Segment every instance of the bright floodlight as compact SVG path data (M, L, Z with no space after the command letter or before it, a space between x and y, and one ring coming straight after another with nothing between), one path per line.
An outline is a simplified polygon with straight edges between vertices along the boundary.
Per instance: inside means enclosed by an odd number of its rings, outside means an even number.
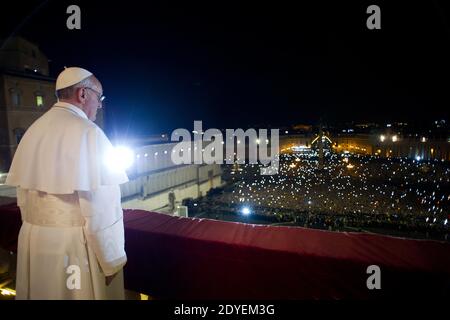
M247 207L243 207L241 211L243 213L241 214L248 215L251 213L251 212L249 208Z
M134 161L134 152L130 148L123 146L117 146L112 149L108 154L105 160L109 168L114 171L119 171L128 169L132 165Z
M380 135L380 141L383 142L384 142L385 138L385 136L384 135Z
M420 156L416 156L416 160L419 161L421 160L421 157Z

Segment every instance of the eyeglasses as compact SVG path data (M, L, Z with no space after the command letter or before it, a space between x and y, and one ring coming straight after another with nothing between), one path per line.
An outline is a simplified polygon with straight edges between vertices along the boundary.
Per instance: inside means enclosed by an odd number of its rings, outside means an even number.
M96 93L98 100L98 102L104 103L102 102L105 100L105 96L100 93L97 91L89 87L85 87L85 89L89 89Z

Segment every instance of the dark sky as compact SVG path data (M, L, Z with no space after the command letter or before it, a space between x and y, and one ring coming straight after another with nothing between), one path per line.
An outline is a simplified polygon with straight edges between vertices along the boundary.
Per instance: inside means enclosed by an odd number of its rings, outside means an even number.
M172 2L140 1L49 1L17 1L2 8L1 17L2 25L0 37L19 34L38 44L51 61L51 73L55 78L64 65L84 67L95 73L102 82L107 100L107 129L132 134L167 132L179 127L192 129L194 120L203 120L204 128L232 128L258 126L279 126L300 123L316 123L320 117L326 122L353 121L428 121L449 117L450 37L450 14L443 1L427 1L422 4L397 0L395 4L375 1L342 3L313 1L316 5L306 5L298 1L272 1L267 3L243 1ZM71 4L79 4L82 13L81 30L67 30L66 25L66 7ZM381 7L381 30L367 30L366 25L366 7L375 3Z

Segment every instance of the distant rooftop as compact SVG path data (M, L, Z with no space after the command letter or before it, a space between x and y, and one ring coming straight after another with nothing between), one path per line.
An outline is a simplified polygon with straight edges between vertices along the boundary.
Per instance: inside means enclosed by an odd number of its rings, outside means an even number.
M49 67L48 60L44 53L39 48L37 45L21 37L11 37L1 41L0 54L0 69L20 75L26 75L49 78Z

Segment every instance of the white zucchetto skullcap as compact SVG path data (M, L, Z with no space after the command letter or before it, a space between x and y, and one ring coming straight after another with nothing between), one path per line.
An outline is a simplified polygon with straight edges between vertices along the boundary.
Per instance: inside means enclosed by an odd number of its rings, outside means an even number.
M69 87L78 83L90 76L92 75L92 73L85 69L77 67L68 67L70 68L66 68L61 72L57 78L56 83L56 90L58 90Z

